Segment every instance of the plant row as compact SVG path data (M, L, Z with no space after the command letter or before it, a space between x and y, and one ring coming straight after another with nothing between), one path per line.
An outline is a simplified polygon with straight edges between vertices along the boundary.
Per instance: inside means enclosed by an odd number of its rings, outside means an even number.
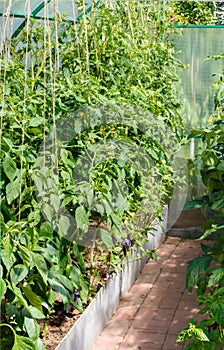
M189 327L185 329L179 334L178 341L182 341L189 340L184 349L216 350L223 348L224 344L224 227L223 223L224 215L224 121L223 108L224 104L222 75L217 83L217 91L215 95L215 112L210 118L207 128L199 130L193 130L189 137L201 138L202 142L201 151L196 158L194 165L200 164L201 176L203 182L207 189L207 194L201 198L191 201L186 205L186 209L203 208L208 212L210 217L202 227L203 234L200 239L212 238L213 242L212 246L205 243L201 244L202 252L201 256L188 262L186 280L187 289L191 292L196 288L197 296L197 300L201 308L199 314L204 315L200 323L193 319L189 322ZM222 59L223 55L219 55L219 59Z
M41 350L45 348L41 339L44 335L40 320L46 320L56 313L55 305L59 303L67 315L74 308L81 312L89 301L93 276L100 280L117 268L129 248L134 245L142 246L153 218L158 215L173 185L172 170L170 163L175 147L182 134L182 122L178 112L179 105L175 88L177 63L172 43L167 39L172 28L166 16L166 9L156 2L118 2L109 1L102 4L88 14L83 13L78 22L72 22L59 16L53 21L46 20L39 22L28 18L26 26L16 38L4 42L0 62L1 118L1 267L0 293L1 305L1 349Z

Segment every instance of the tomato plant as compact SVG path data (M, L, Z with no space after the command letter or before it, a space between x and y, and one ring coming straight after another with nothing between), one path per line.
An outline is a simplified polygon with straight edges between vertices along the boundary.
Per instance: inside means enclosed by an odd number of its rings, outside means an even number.
M38 320L47 318L53 313L57 297L61 300L65 311L72 306L82 311L87 302L90 284L83 256L85 248L69 233L68 216L62 214L64 209L73 217L79 236L87 234L92 223L100 230L100 253L107 249L109 256L107 263L114 268L119 265L129 246L134 245L141 247L146 238L145 234L153 217L159 214L173 183L170 161L172 151L165 126L171 130L173 144L182 137L183 128L175 86L176 78L175 69L179 64L174 57L173 43L168 40L170 25L166 18L166 10L159 3L125 2L108 2L81 18L78 23L72 23L65 18L53 21L47 26L30 19L29 30L24 29L19 36L10 42L10 59L7 55L9 43L5 42L6 52L2 52L0 73L2 146L1 151L1 270L0 295L2 302L2 349L43 349ZM40 167L51 159L55 162L46 173ZM64 138L71 130L75 130L75 135L64 144ZM68 124L66 129L54 126L63 125L63 121L73 122L73 129ZM94 119L98 112L106 114L109 118ZM51 136L56 134L58 143L48 142ZM108 153L99 153L98 145L104 146ZM149 193L153 211L148 214ZM94 164L90 178L88 168ZM88 111L93 112L93 116L88 120ZM74 182L74 168L76 178L83 181ZM130 235L123 234L124 226ZM121 192L124 183L125 197ZM97 163L92 163L98 153ZM55 145L56 153L51 152ZM101 228L103 223L108 229ZM150 133L152 125L155 131ZM117 197L113 197L116 188Z
M218 14L216 13L217 9L216 1L186 1L182 2L178 1L170 1L171 11L171 15L173 20L178 24L189 25L189 24L198 25L216 24Z

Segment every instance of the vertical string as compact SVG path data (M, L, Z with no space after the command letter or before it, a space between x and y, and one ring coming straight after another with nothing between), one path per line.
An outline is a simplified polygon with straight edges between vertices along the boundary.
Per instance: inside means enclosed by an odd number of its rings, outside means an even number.
M74 31L76 40L77 50L79 62L81 62L80 45L79 46L80 39L78 35L77 26L77 21L76 19L78 14L76 13L75 8L75 1L72 1L72 9L74 21L73 23L74 27ZM80 73L82 74L82 66L81 64L79 65L80 69Z
M44 78L44 90L43 109L44 125L43 144L44 170L46 167L46 130L47 124L46 126L47 118L47 59L49 54L48 39L48 33L50 29L48 26L47 15L48 13L47 8L48 4L48 0L44 0L44 34L43 32L44 40L44 47L43 58L44 64L43 68Z
M56 75L58 71L60 63L59 47L58 34L58 27L59 15L58 4L58 0L54 0L54 19L55 37L55 61L54 68L55 66L54 72L55 70L55 74L54 78L56 78Z
M21 123L22 130L21 131L21 155L20 160L21 158L20 171L20 192L19 199L18 218L19 223L21 219L21 214L22 194L22 187L23 183L22 182L23 178L23 174L24 156L23 158L24 152L24 139L25 135L26 115L26 108L27 88L27 79L29 55L29 33L30 17L31 9L30 0L26 0L26 2L24 8L24 13L27 13L26 20L26 39L25 56L25 60L24 65L25 63L24 70L24 91L23 112L23 119Z
M10 21L11 23L11 28L12 26L12 22L10 17L12 2L12 0L9 0L9 2L7 6L6 10L3 16L2 17L2 34L1 32L2 38L2 42L3 44L6 38L10 38L12 36L10 35L12 31L10 31ZM4 0L4 10L6 5L5 1ZM3 45L4 48L4 43Z
M55 68L56 63L57 62L53 63L52 50L52 44L53 37L49 18L48 13L48 4L46 4L47 10L47 18L46 18L48 29L49 27L48 34L48 38L47 36L48 41L49 59L49 66L50 78L51 88L52 108L52 119L53 123L52 134L52 149L54 152L54 159L52 159L52 164L55 170L58 171L57 147L56 123L56 109L55 102L56 96L55 85L56 81L55 80L56 78L55 73L56 75ZM54 17L56 13L56 5L55 0L54 1ZM54 18L54 30L55 28L55 24L56 18ZM55 45L55 51L56 49L56 43Z
M83 0L83 14L84 24L85 34L86 50L86 69L89 74L90 69L89 62L89 52L88 35L88 28L87 24L86 9L85 0Z
M132 16L130 9L130 4L128 0L126 3L128 14L129 24L131 32L132 40L132 42L136 48L135 36L134 33L134 29L133 25Z
M145 16L145 12L143 6L147 6L142 4L144 3L138 2L138 6L140 14L142 28L144 28L144 29L148 35L149 33L149 27L147 17Z
M0 148L2 144L3 117L4 119L5 109L5 104L6 84L6 76L8 60L10 56L10 41L8 40L5 41L5 39L10 33L10 12L11 0L10 3L6 13L3 17L2 20L2 29L1 33L2 37L2 46L0 54L0 74L3 75L3 83L0 89L1 93L1 101L0 122Z
M59 17L58 4L58 0L54 0L54 21L55 41L54 61L53 70L53 81L52 96L53 116L53 127L54 131L55 151L55 155L56 169L58 175L58 155L57 140L56 119L56 85L57 75L60 63L59 58L59 51L58 30L58 23ZM51 40L53 39L52 37Z
M96 69L99 73L100 77L102 77L102 69L100 63L100 59L99 55L100 51L98 47L96 32L94 22L95 18L94 13L94 8L93 6L91 12L90 16L91 24L91 29L93 32L93 39L94 43L95 55Z
M12 33L13 19L10 15L11 4L11 0L10 0L5 14L3 15L2 20L1 37L2 41L2 45L0 51L0 76L2 76L2 84L0 88L1 95L0 112L0 151L1 149L2 141L4 117L6 113L5 108L5 100L6 92L7 76L8 62L10 58L11 46L11 42L10 38Z

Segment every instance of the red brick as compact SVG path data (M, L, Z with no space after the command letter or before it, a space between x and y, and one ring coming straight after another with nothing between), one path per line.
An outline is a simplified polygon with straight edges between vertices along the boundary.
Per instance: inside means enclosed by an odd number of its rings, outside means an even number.
M147 296L144 301L143 305L141 306L146 307L159 307L161 303L163 298L164 298L164 291L158 291L158 292L153 289Z
M182 239L178 237L174 237L168 236L167 237L165 241L166 244L171 244L175 246L180 244L181 240Z
M182 293L180 292L176 292L174 293L167 293L167 295L164 295L160 304L160 308L168 308L168 309L172 308L174 311L175 313L175 310L178 306L180 300L182 296Z
M119 306L116 311L112 318L112 320L130 320L134 319L135 315L137 312L139 308L139 305L127 305L125 306Z
M140 306L142 304L144 299L144 295L140 294L133 293L129 290L121 300L120 303L120 305L138 305Z
M170 335L168 334L165 340L163 345L162 350L171 350L175 349L182 350L184 346L184 344L182 343L178 343L176 342L177 338L177 336L175 335Z
M130 320L113 320L113 319L107 322L103 332L106 332L103 334L107 334L107 336L111 336L114 337L115 335L121 337L123 337L126 333L129 327L130 322L128 321Z
M120 337L115 335L112 337L113 336L109 336L103 332L98 338L92 349L93 350L118 350L121 343L123 339L123 337Z
M175 258L177 259L171 257L169 260L168 259L164 265L163 272L167 272L180 273L184 274L186 273L187 263L188 260L185 259L183 260L179 258Z
M112 318L107 324L102 334L98 339L93 350L126 350L130 349L135 350L172 350L176 349L181 350L184 348L184 343L176 343L176 339L179 332L188 326L189 320L193 317L199 321L205 316L197 314L199 307L196 301L195 291L191 295L186 289L185 281L187 261L200 255L200 243L195 241L169 237L158 249L158 262L150 261L146 264L136 282L121 301L120 305Z
M174 280L180 281L184 283L185 283L185 279L186 277L185 273L170 272L166 272L162 271L159 277L159 280L162 281L176 281Z
M161 265L157 262L159 261L149 260L145 265L143 268L143 272L147 270L147 273L149 268L151 272L153 269L157 269L159 267L160 269Z
M160 350L162 345L164 341L165 335L161 334L156 334L148 332L134 331L130 332L129 332L122 343L122 344L119 350L124 350L131 349L142 350L147 349Z
M152 289L153 285L152 283L142 283L138 282L138 283L136 282L131 288L129 291L130 293L143 296L143 297L147 295L150 291Z
M167 288L167 293L172 293L179 292L184 293L186 289L185 284L186 283L182 281L178 281L174 280L176 281L170 281L170 282Z
M136 315L131 327L135 330L147 330L148 332L155 333L164 334L166 333L168 329L170 324L171 318L170 314L167 313L162 316L161 311L159 315L158 314L158 308L154 308L144 307L146 308L141 308Z

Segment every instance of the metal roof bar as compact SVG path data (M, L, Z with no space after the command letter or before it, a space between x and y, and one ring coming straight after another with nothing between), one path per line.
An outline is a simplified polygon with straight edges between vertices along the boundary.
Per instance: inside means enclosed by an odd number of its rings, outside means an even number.
M12 37L13 38L17 37L17 36L25 26L27 21L27 16L24 15L24 20L16 30L13 34ZM38 13L39 12L44 8L45 4L44 0L43 2L38 5L40 6L38 6L31 12L30 17L35 18L35 17ZM48 3L52 0L47 0L47 4ZM18 18L23 18L20 14L20 17ZM14 17L16 17L15 14Z
M15 31L12 35L12 38L14 38L18 36L18 35L25 26L27 21L28 16L24 14L25 15L19 14L9 14L9 16L17 18L24 18L24 20ZM29 17L35 19L43 20L45 18L42 16L38 16L38 13L44 8L45 4L44 0L30 13ZM88 14L91 10L94 7L99 5L100 1L101 0L98 0L94 3L93 1L90 6L88 6L84 12L83 12L75 19L74 20L78 21L82 18L84 14ZM55 17L49 16L49 20L53 20L54 18ZM73 21L70 19L65 19L65 21ZM49 3L53 0L47 0L47 3ZM5 13L0 13L0 16L3 16L4 14Z

